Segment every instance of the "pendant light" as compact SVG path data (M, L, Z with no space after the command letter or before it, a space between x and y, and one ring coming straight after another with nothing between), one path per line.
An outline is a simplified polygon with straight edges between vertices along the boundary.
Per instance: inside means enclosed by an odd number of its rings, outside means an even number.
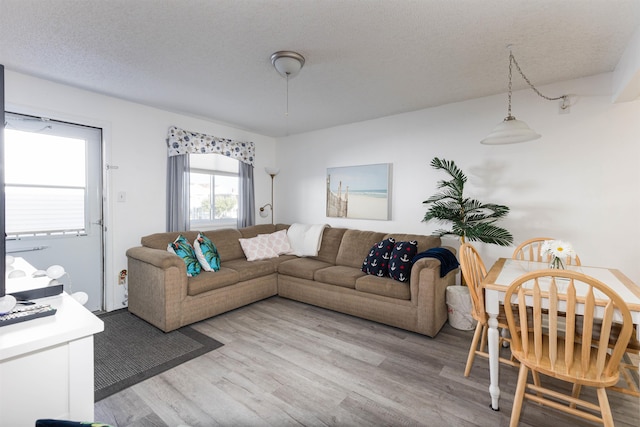
M543 95L530 81L524 74L511 51L511 46L507 46L510 52L509 57L509 72L508 95L508 115L501 123L497 125L491 133L484 139L480 141L484 145L498 145L525 142L537 139L542 136L534 131L524 122L515 118L511 113L512 89L512 70L514 65L519 73L530 87L541 97L548 100L562 100L561 109L565 110L569 107L566 103L568 95L553 98Z

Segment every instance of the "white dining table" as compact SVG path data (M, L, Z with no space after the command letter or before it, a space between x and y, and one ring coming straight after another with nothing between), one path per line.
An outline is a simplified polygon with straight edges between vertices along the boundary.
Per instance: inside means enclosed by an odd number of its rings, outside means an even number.
M488 315L488 342L490 373L490 385L489 390L491 397L491 409L499 410L500 389L499 384L499 334L497 317L500 305L504 302L505 293L510 284L518 277L528 272L549 268L547 263L500 258L495 263L488 272L482 283L484 289L485 309ZM640 339L640 287L619 271L614 269L600 267L570 266L565 267L569 270L577 271L600 280L616 291L627 304L631 312L633 322L636 326L637 338Z

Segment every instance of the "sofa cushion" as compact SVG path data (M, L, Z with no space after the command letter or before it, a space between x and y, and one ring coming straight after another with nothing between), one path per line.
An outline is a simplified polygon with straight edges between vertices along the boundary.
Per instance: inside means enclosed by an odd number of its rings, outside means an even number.
M409 282L411 270L412 267L413 259L417 253L417 241L413 240L411 241L404 241L396 242L391 253L389 264L389 277L402 282Z
M391 238L387 238L373 245L370 250L361 267L361 271L367 274L375 275L379 277L384 277L389 275L389 263L395 244L395 239Z
M244 238L239 239L239 240L247 261L251 261L262 260L277 257L278 255L276 251L270 245L267 235L262 234L255 237L246 239Z
M209 291L232 285L238 282L240 276L238 272L234 270L226 268L223 265L218 272L209 272L205 271L195 277L188 278L187 295L194 296Z
M320 248L317 256L313 257L315 259L332 264L336 264L336 259L342 240L343 236L347 229L345 228L338 228L328 227L324 229Z
M377 242L381 241L384 237L384 233L369 231L364 231L348 229L344 234L337 255L335 264L352 267L360 269L364 260L367 256L372 246Z
M431 236L411 234L397 233L391 233L384 236L384 238L393 237L397 242L404 241L411 241L415 240L418 244L418 253L432 248L441 246L441 238L437 236Z
M315 281L348 288L355 289L356 279L362 277L366 274L354 267L338 266L332 266L315 271L314 278Z
M239 281L244 281L259 277L265 276L276 272L276 265L267 260L261 261L251 261L239 259L225 262L223 266L237 272L239 276Z
M356 280L356 290L363 292L404 300L411 300L411 295L409 283L401 282L388 277L379 277L370 275L366 275Z
M206 231L204 234L211 239L211 240L215 245L218 251L222 263L223 262L235 259L244 259L245 256L239 241L242 235L237 229L232 229L222 229L210 231Z
M294 259L298 259L299 258L294 255L280 255L277 257L266 260L265 261L272 263L275 267L277 271L280 264L284 262L287 261Z
M185 231L181 233L179 232L170 232L156 233L149 235L141 237L141 245L147 247L155 249L163 250L167 249L168 244L176 240L179 235L183 235L187 241L192 242L194 241L198 233L197 231Z
M288 230L289 226L288 224L283 224L279 223L275 225L275 231L283 230Z
M304 257L306 258L297 258L283 262L278 265L278 273L305 279L313 280L315 271L331 266L331 264L314 259Z
M188 240L183 235L179 235L175 240L167 245L167 251L181 257L186 266L186 272L188 277L197 276L203 270L198 260L194 249Z
M218 271L220 268L220 258L218 254L217 249L211 240L200 232L194 241L194 248L196 256L202 268L206 271Z
M276 226L272 224L258 224L260 225L255 225L239 229L240 233L241 233L243 238L250 238L258 236L260 234L268 234L272 233L276 231Z

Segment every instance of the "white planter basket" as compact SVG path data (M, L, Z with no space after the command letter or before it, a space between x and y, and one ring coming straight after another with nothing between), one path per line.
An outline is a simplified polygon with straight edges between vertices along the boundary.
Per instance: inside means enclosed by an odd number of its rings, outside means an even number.
M448 321L453 328L461 330L470 330L474 329L476 325L476 321L472 316L472 304L468 286L454 286L456 285L447 287L446 294L446 300L448 311Z

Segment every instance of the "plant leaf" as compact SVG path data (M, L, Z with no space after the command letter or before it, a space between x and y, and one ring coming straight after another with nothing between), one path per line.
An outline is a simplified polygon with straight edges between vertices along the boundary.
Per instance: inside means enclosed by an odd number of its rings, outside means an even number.
M451 230L439 229L434 233L439 236L450 235L455 235L471 241L478 241L505 246L512 244L514 237L505 229L497 226L494 222L510 213L507 206L491 203L484 204L477 200L464 197L464 186L468 177L451 161L434 157L430 163L433 168L443 170L449 174L452 179L448 181L443 180L438 182L437 187L442 190L429 198L422 203L430 205L423 219L424 223L432 220L451 224Z

